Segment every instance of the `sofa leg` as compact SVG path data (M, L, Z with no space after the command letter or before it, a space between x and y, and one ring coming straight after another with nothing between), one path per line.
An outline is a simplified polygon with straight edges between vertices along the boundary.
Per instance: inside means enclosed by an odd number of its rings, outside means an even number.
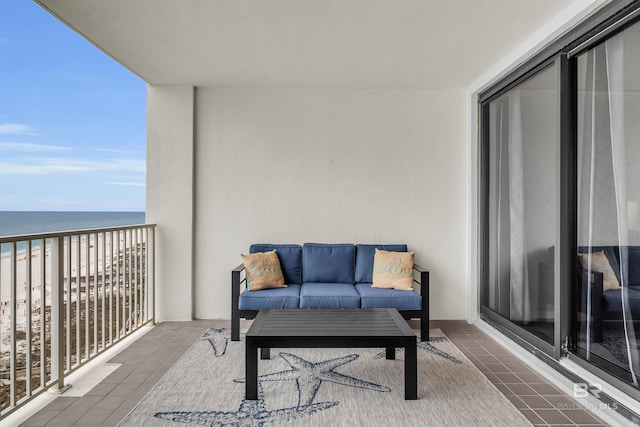
M428 341L430 340L429 333L429 321L428 317L427 317L422 316L420 321L421 327L421 336L420 340L423 341Z
M240 339L240 321L239 314L233 313L231 323L231 340L234 341L239 341Z
M603 321L601 317L599 318L594 318L592 324L592 341L598 343L602 343L603 339Z

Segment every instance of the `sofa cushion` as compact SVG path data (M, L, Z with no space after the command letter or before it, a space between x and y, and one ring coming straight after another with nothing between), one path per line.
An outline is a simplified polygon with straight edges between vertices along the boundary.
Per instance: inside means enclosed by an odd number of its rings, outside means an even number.
M327 244L305 243L302 250L303 269L302 276L304 285L308 282L325 283L354 283L355 267L355 246L352 244Z
M241 254L246 271L247 281L250 285L250 290L258 290L272 288L282 288L287 286L284 281L279 259L276 253L276 249L271 251L249 254Z
M401 290L373 288L371 283L356 284L356 288L361 298L361 308L395 308L399 310L421 310L422 306L422 296L415 292L408 292Z
M250 253L266 252L276 249L281 266L284 278L286 284L302 284L302 248L300 245L292 244L254 244L250 246Z
M291 284L286 288L267 289L255 291L244 290L239 297L238 306L240 310L282 309L294 309L299 307L299 297L301 285L297 284Z
M375 249L382 249L387 251L402 252L407 252L407 245L385 245L363 244L358 244L356 247L356 256L355 279L355 283L372 283L372 278Z
M413 290L413 268L414 252L390 252L378 249L375 249L374 264L374 268L372 276L373 287L378 288L392 288L398 290L402 290L409 291Z
M314 308L327 309L350 308L360 308L360 295L352 283L310 283L306 282L301 286L300 297L300 308Z
M603 293L604 300L603 309L608 312L622 312L622 306L621 300L622 294L622 288L617 290L610 290ZM625 299L628 301L630 310L635 315L640 314L640 287L636 286L631 286L624 289L625 294Z

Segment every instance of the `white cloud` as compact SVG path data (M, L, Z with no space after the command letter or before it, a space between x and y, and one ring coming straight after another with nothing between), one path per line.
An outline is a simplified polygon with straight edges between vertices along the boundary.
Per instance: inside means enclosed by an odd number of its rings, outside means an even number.
M69 151L73 149L70 147L58 146L38 144L22 143L18 142L0 142L0 151L10 151L33 152L46 152Z
M137 182L110 182L109 185L122 186L139 186L143 187L147 185L145 183Z
M82 159L54 158L26 158L19 161L10 161L0 162L0 174L42 175L56 173L86 173L104 171L113 171L146 172L146 164L144 160L121 159L111 159L98 161Z
M128 181L139 181L142 179L144 179L144 176L138 175L114 175L114 177L112 178L116 179Z
M94 151L109 153L116 154L130 155L136 153L136 151L128 150L117 149L105 148L99 148Z
M30 135L36 135L35 131L28 125L24 124L10 123L0 123L0 135L7 134Z

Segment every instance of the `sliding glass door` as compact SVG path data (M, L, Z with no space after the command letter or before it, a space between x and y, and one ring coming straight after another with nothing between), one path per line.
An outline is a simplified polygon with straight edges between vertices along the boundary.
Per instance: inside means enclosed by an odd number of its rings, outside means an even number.
M577 355L636 388L640 374L639 356L640 320L640 22L577 55L578 110L577 123L578 147L577 274L575 288L576 351Z
M480 195L480 316L536 355L577 382L584 381L559 362L565 357L635 399L640 399L640 0L614 0L599 12L564 35L480 95ZM593 396L608 405L611 401L611 396L604 392ZM621 404L615 409L628 418L636 416Z
M482 304L485 314L497 316L513 326L529 333L552 345L554 341L554 251L556 236L556 208L558 125L556 66L552 63L485 105L484 171L485 175L484 228L486 248L482 295Z

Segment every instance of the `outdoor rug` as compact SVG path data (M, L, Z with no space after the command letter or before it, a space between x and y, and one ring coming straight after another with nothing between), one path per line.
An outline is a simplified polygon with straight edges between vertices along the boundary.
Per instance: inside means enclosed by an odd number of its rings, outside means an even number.
M404 401L404 353L398 348L395 360L386 360L384 349L361 348L345 349L271 349L271 360L259 360L259 401L244 401L245 388L244 377L245 346L244 337L239 342L231 342L229 328L211 328L196 342L122 422L120 426L273 426L445 426L530 426L529 422L438 329L430 330L431 342L418 342L418 400Z

